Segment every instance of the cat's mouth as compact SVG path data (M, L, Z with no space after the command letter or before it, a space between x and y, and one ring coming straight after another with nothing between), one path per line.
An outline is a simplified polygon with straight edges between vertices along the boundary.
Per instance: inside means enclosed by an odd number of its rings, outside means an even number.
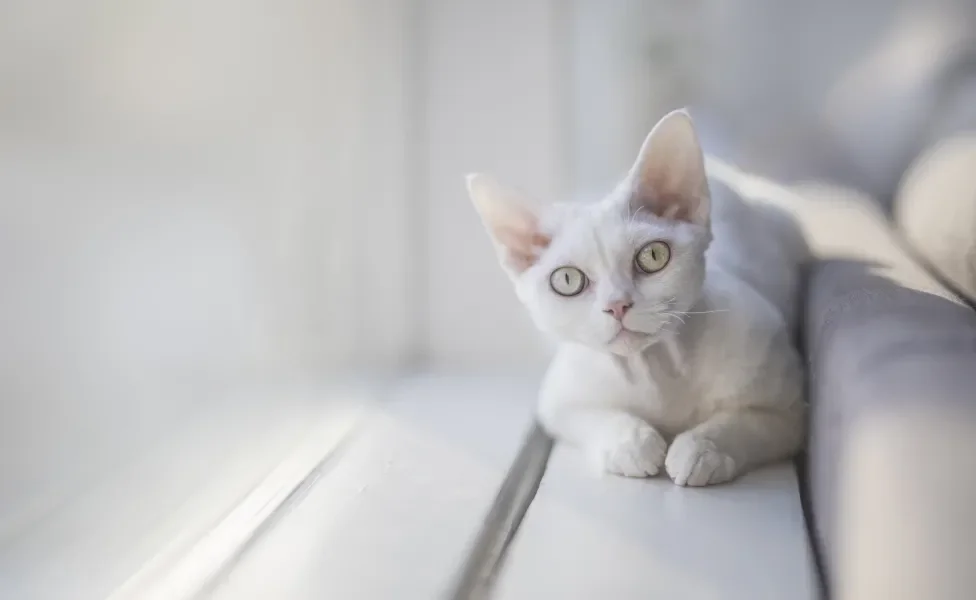
M612 345L621 343L630 344L637 341L645 340L651 334L630 329L622 325L617 332L608 342L609 345Z
M624 326L621 326L611 340L612 341L616 339L630 335L646 335L642 333L628 328Z
M606 344L605 349L613 354L621 356L629 356L640 352L649 345L649 335L647 334L624 328L621 328Z
M607 341L606 346L612 353L622 355L628 355L641 352L657 340L659 332L650 333L621 326L617 332Z

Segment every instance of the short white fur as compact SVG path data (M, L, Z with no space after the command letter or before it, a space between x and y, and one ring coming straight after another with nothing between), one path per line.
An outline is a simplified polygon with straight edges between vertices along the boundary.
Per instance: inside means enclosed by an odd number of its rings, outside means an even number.
M689 114L677 110L663 118L648 136L631 171L617 188L596 204L540 204L479 174L468 176L469 193L494 243L502 265L538 328L561 342L541 387L538 416L552 436L582 448L597 467L609 473L632 477L654 476L664 469L678 485L700 486L725 482L752 468L793 455L803 445L805 413L802 364L793 342L800 270L808 252L796 224L767 197L751 197L742 182L756 179L709 160L709 173ZM671 248L670 260L662 270L646 275L635 265L635 253L651 241L663 241ZM577 267L588 279L583 292L569 298L556 293L549 282L552 271L563 266Z

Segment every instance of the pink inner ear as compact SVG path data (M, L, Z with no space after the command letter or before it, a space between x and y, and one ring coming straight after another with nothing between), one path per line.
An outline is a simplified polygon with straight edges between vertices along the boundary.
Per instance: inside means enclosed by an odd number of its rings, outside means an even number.
M495 233L497 241L505 248L510 267L521 272L532 266L537 260L541 250L545 249L551 243L551 238L539 232L534 225L526 223L517 227L511 226L497 229Z
M649 202L651 209L655 214L663 219L669 219L675 221L691 221L698 204L698 200L684 197L678 194L671 193L658 196Z
M677 111L664 117L646 138L631 172L633 191L630 200L631 209L637 212L641 207L662 218L707 224L709 207L706 173L700 146L689 116L683 112Z
M639 197L640 192L636 192L631 201L632 210L637 214L643 209L649 210L654 215L665 219L683 221L692 221L698 203L697 199L689 199L675 193L669 193L660 195L656 194L649 198L643 198Z

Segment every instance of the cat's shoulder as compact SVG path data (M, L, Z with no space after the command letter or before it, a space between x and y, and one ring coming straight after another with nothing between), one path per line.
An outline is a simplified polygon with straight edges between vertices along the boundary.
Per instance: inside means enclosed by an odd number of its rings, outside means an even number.
M703 297L707 300L701 307L705 314L706 327L717 333L722 330L746 330L756 333L760 331L774 332L787 326L784 316L775 304L738 273L718 265L708 267L705 284L706 292Z

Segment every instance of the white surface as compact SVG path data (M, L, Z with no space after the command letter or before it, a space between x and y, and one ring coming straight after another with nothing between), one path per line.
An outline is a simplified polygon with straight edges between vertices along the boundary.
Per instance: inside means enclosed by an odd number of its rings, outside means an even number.
M698 71L689 61L693 56L699 4L664 0L571 0L569 39L566 50L570 61L569 82L565 94L571 113L570 127L572 132L568 152L573 190L585 199L607 193L630 168L644 138L658 120L670 111L688 104L690 96L689 84Z
M485 380L460 383L426 378L399 389L385 408L376 412L350 442L332 468L320 479L306 498L245 555L213 597L217 600L296 600L330 598L346 600L431 600L446 591L485 516L530 421L533 387L521 382Z
M225 395L215 393L167 435L143 444L137 451L115 457L117 462L67 494L37 498L32 511L6 523L0 542L0 597L22 600L101 600L126 589L136 592L151 590L161 577L210 534L221 531L221 523L295 451L297 445L313 433L319 433L336 417L340 398L353 399L354 395L332 388L281 387L252 389ZM212 555L192 566L207 569L220 557ZM150 596L135 593L140 600Z
M0 9L0 143L0 271L5 285L0 304L0 598L103 598L191 520L217 518L285 455L309 420L306 410L291 410L288 388L363 364L378 369L398 362L409 337L407 307L388 300L411 282L413 258L402 253L405 163L404 1L154 0L111 6L103 2L10 0ZM240 399L262 385L275 389L263 397Z
M209 584L212 578L233 563L242 547L258 536L263 527L277 510L281 509L323 462L327 461L361 418L364 411L364 402L333 402L327 411L304 415L307 428L290 432L294 447L286 456L213 526L196 540L192 530L183 530L137 573L111 595L108 600L190 600Z
M817 596L795 474L790 465L775 466L752 474L730 484L706 488L681 488L664 478L640 480L598 475L587 471L583 458L573 449L557 446L538 494L514 542L498 587L498 599L517 600L551 597L567 600L664 598L668 599L775 600L811 599Z
M535 381L428 377L406 382L366 423L304 499L251 548L211 597L216 600L298 600L326 598L385 600L429 600L445 593L483 520L528 426L534 401ZM515 540L499 580L498 597L508 600L534 599L729 598L785 600L814 598L813 575L793 468L784 465L758 472L730 485L706 489L679 488L666 479L632 480L587 475L575 451L557 447L544 482Z
M570 149L564 137L565 89L561 80L564 51L560 37L565 30L560 18L567 4L551 0L528 2L520 0L458 0L424 3L424 122L426 126L424 165L426 213L422 238L427 245L421 259L427 270L424 305L425 345L428 357L435 368L489 369L494 368L530 370L540 368L548 355L496 261L491 245L468 199L464 186L464 174L474 171L487 172L542 199L557 199L562 191L563 159Z

